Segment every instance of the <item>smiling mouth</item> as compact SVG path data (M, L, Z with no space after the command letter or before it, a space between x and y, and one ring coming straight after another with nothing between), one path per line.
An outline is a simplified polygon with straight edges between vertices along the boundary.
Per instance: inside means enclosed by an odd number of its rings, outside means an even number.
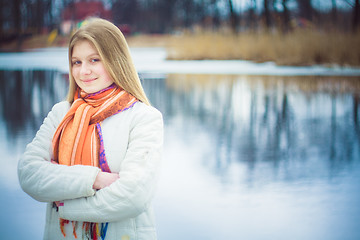
M91 79L87 79L81 80L82 82L87 83L91 82L96 80L98 78L95 78Z

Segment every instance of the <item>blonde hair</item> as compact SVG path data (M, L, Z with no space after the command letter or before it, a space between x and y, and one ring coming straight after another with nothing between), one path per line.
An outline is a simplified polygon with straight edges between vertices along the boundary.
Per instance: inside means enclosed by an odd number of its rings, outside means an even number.
M72 52L75 45L77 43L84 40L89 41L96 48L106 69L112 78L115 84L134 96L142 102L148 105L150 105L149 101L144 91L132 60L126 40L119 28L110 22L106 20L98 18L93 18L88 20L88 23L78 29L73 35L70 40L69 45L69 89L67 99L70 103L73 102L74 96L77 86L77 85L72 75Z

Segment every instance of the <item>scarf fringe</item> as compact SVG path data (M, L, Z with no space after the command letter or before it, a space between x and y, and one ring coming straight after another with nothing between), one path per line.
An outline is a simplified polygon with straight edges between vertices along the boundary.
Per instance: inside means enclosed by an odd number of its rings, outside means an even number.
M82 227L82 239L85 240L85 239L90 240L100 240L99 238L100 236L101 240L105 240L106 235L108 226L108 222L104 223L83 222ZM70 223L70 221L65 219L60 219L60 225L61 233L62 233L64 237L66 237L65 226L65 225ZM78 222L76 221L71 221L73 229L73 236L74 236L76 240L78 237L76 232L78 227Z

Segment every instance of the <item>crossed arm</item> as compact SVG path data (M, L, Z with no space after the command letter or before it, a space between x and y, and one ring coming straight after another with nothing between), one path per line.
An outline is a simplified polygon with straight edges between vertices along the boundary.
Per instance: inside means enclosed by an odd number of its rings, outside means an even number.
M117 221L138 215L147 208L152 198L156 183L161 157L163 126L161 114L155 111L146 111L133 119L129 138L128 149L119 173L102 173L98 167L80 165L70 166L59 165L51 163L51 139L60 118L58 114L63 115L54 109L49 114L32 142L27 147L25 153L19 162L18 169L19 181L24 191L37 200L47 202L63 202L64 206L59 207L59 217L70 220L98 222Z

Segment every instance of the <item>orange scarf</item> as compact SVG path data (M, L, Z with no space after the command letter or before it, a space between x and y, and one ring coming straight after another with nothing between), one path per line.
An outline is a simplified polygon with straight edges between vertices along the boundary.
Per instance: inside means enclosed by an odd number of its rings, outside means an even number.
M99 162L101 146L103 146L101 133L100 122L108 117L125 110L133 106L137 99L122 89L113 84L113 85L96 93L87 94L79 88L75 93L74 101L70 109L67 113L58 127L54 135L53 140L54 160L60 164L71 166L72 165L88 165L101 167Z
M75 92L74 101L69 110L59 125L53 137L53 143L54 161L60 164L71 166L74 165L87 165L99 167L103 171L110 172L106 159L105 154L100 122L113 115L130 108L139 100L114 84L96 93L88 94L79 89ZM101 231L98 223L83 223L83 235L85 235L90 239L97 240L99 235L104 240L105 238L108 223L101 223ZM60 227L62 234L66 237L64 227L69 221L64 219L60 219ZM77 239L76 230L77 222L72 222L73 226L73 235Z

